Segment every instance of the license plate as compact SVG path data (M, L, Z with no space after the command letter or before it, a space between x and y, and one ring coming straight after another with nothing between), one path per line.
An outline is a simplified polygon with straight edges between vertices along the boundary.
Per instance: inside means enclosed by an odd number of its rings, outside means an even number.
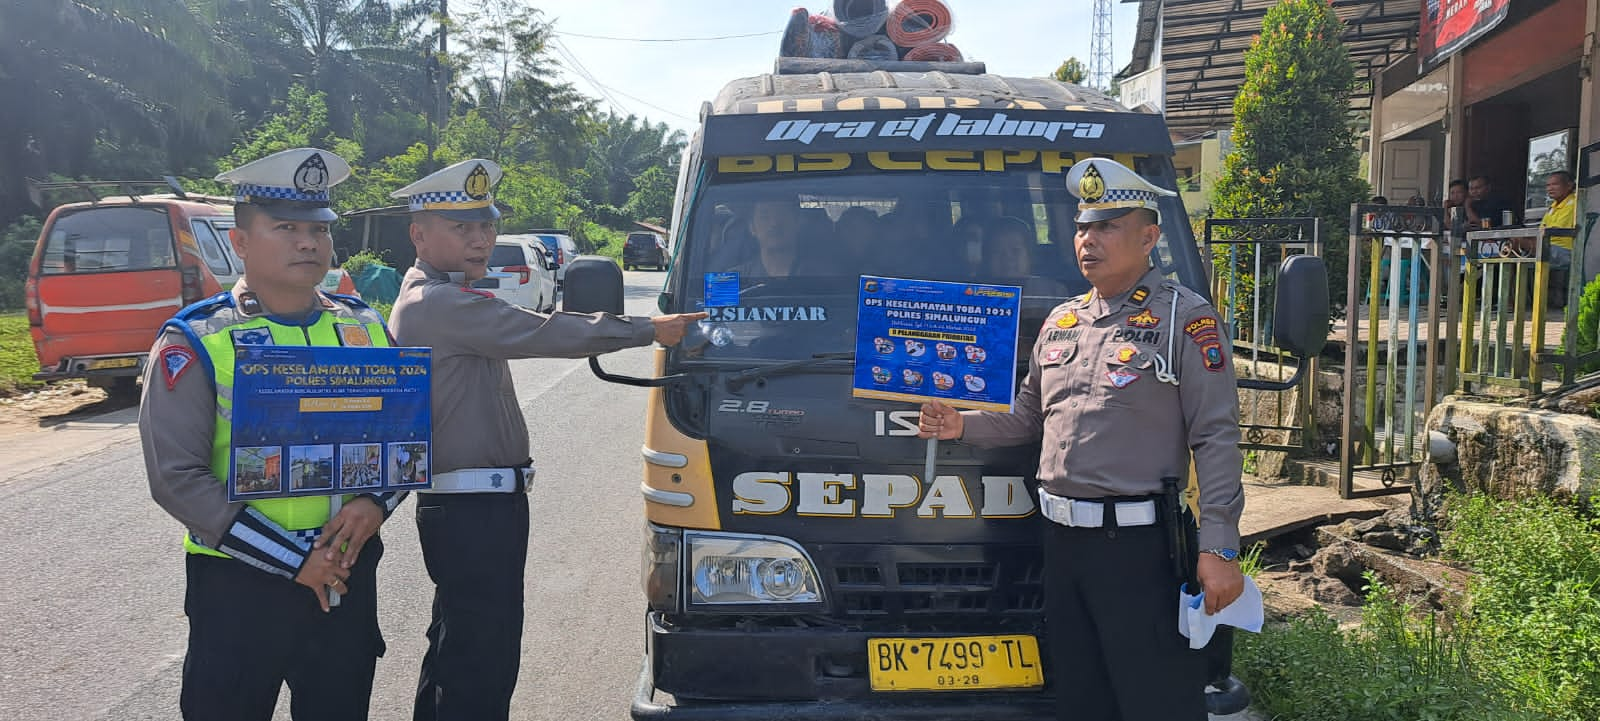
M868 640L869 680L873 691L940 691L1040 687L1043 682L1037 639L1029 635L933 638L877 638Z
M113 369L135 367L139 364L139 357L123 357L121 358L108 358L96 360L88 364L87 369L92 370Z

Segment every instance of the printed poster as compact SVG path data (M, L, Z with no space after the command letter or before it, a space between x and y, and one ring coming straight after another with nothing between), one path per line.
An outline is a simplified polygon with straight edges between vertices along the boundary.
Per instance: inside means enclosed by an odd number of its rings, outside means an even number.
M430 488L431 422L430 387L431 353L426 348L239 346L234 373L232 442L228 488L231 501L281 497L330 495Z
M861 276L853 396L920 403L933 398L959 408L1009 412L1014 399L1021 287Z
M1510 0L1424 0L1421 10L1418 54L1422 74L1430 71L1452 55L1499 25L1507 17Z

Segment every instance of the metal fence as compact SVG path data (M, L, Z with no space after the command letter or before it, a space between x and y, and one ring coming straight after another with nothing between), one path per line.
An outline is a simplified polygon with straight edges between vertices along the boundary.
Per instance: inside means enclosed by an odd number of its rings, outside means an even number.
M1289 354L1272 344L1271 317L1277 269L1285 257L1294 254L1321 255L1323 249L1319 218L1280 218L1206 219L1204 227L1204 248L1213 261L1212 297L1233 348L1236 369L1268 381L1291 380L1295 369ZM1242 394L1241 421L1242 449L1297 454L1315 447L1317 440L1313 410L1316 376L1314 359L1295 393L1269 392Z
M1457 264L1441 208L1357 204L1351 208L1348 268L1348 313L1345 331L1346 354L1339 493L1343 499L1408 492L1421 463L1426 459L1425 419L1440 394L1445 357L1451 344L1453 278ZM1381 486L1356 489L1356 475L1376 476Z
M1460 389L1466 392L1483 392L1488 385L1515 388L1530 394L1542 393L1545 384L1540 360L1545 348L1557 339L1547 338L1546 307L1550 299L1550 240L1555 234L1537 227L1470 231L1466 235L1470 255L1465 272L1460 359Z

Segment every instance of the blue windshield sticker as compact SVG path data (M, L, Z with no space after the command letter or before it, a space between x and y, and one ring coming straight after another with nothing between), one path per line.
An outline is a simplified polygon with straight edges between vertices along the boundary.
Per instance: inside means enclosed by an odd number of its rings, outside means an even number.
M854 397L921 402L935 398L956 407L1009 412L1013 402L1021 296L1020 287L861 276L853 391Z
M240 346L234 369L232 441L228 487L230 501L306 495L319 496L430 488L429 458L431 426L430 384L431 354L427 348Z
M740 277L738 272L716 272L704 274L704 295L706 308L730 307L739 305Z

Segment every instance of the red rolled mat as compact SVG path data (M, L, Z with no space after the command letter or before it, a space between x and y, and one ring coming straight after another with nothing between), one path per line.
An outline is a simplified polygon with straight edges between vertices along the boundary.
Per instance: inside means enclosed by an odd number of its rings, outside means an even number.
M944 43L933 43L913 48L906 53L903 59L909 61L960 62L964 59L960 51L955 46Z
M953 25L951 13L947 5L940 0L901 0L893 9L886 24L886 34L900 47L911 48L940 41L950 33Z

